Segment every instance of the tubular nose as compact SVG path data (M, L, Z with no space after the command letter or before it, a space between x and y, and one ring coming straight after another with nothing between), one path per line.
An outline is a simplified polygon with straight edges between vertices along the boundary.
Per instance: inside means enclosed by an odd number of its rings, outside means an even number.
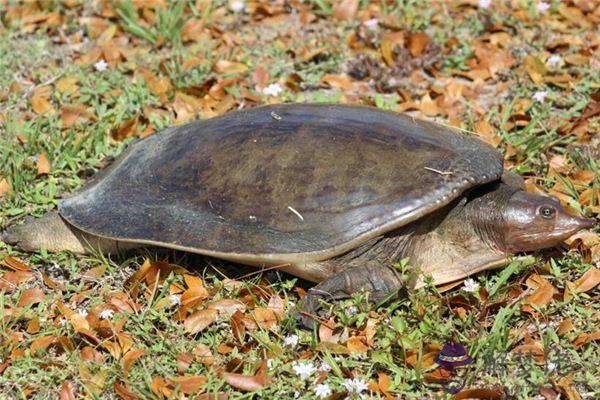
M596 225L596 221L595 219L587 218L577 218L578 224L579 225L581 229L591 229Z

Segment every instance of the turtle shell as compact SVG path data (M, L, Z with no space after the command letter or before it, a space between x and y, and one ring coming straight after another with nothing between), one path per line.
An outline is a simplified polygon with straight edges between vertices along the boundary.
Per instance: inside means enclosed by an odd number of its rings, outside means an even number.
M78 193L58 204L60 213L70 223L88 233L127 242L136 242L184 250L250 264L299 263L327 259L351 250L365 241L411 222L449 203L471 188L500 178L503 171L502 156L487 144L437 125L417 120L409 116L362 106L296 104L268 106L233 112L219 117L170 128L135 142L107 170L103 171Z

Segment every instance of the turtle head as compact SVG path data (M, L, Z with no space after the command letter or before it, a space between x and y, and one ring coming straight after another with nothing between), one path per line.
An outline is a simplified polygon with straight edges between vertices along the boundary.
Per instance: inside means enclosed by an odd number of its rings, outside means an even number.
M522 190L517 190L509 198L502 211L502 221L503 239L505 250L512 252L520 252L531 251L554 246L582 229L587 229L595 227L595 220L578 217L567 212L555 197L530 194Z

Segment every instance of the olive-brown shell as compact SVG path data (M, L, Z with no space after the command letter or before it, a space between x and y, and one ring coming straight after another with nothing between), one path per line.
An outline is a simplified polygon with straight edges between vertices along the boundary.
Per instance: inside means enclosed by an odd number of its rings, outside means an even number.
M66 220L83 230L103 237L180 249L254 264L323 260L347 251L369 239L407 224L449 203L470 188L499 179L503 171L501 154L479 140L456 133L446 128L406 116L369 107L333 105L297 105L268 106L234 112L220 117L170 128L133 143L114 163L74 196L61 202L58 210Z

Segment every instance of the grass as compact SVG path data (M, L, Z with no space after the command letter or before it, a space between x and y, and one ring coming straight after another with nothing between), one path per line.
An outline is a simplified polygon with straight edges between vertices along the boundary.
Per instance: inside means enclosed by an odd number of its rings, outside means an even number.
M454 338L465 345L474 359L466 381L469 388L489 388L513 398L539 398L544 388L571 398L597 399L600 395L599 341L576 345L579 335L597 332L599 317L598 289L557 298L541 310L523 312L523 299L531 292L525 279L537 272L561 292L599 261L576 250L539 254L526 263L516 261L503 270L485 272L473 277L488 294L466 292L459 287L441 294L433 285L411 292L408 299L389 301L376 309L360 294L333 308L336 324L329 344L319 339L326 333L300 330L292 313L301 291L311 285L276 271L241 279L254 270L171 251L143 251L114 256L37 253L27 254L0 242L0 258L13 257L30 266L32 276L1 295L0 354L0 398L56 398L68 381L78 395L90 398L114 398L122 395L121 386L142 398L159 398L161 379L175 381L181 376L205 376L202 392L212 397L225 392L233 398L315 398L314 385L326 382L334 393L345 393L344 382L352 376L376 383L388 376L390 394L404 398L449 398L439 383L432 382L433 357L444 342ZM0 174L12 189L0 199L0 229L31 215L37 216L55 208L59 200L83 185L87 179L117 156L132 138L117 142L110 135L126 122L138 118L137 134L148 126L158 130L178 121L176 91L195 94L201 100L214 83L233 77L237 83L225 88L219 99L195 109L191 118L206 116L230 94L236 106L253 104L239 90L246 87L264 103L276 100L257 91L251 75L257 65L267 66L270 83L279 83L284 90L277 101L370 102L380 108L397 109L404 100L402 92L380 93L372 86L356 100L351 92L321 84L326 74L341 74L358 51L347 45L351 33L368 34L358 22L335 22L332 2L314 1L312 22L298 26L290 19L274 25L254 23L265 16L255 13L240 25L230 8L218 2L202 10L183 0L158 12L153 23L147 24L131 2L123 1L108 22L123 29L130 55L101 72L93 66L98 59L82 62L81 56L92 53L97 36L82 33L89 42L77 42L79 26L71 20L62 33L73 41L62 43L56 29L41 24L28 31L26 22L8 16L13 3L0 10L4 28L0 33ZM593 61L583 65L567 64L560 71L579 77L565 88L551 83L534 84L519 64L527 54L542 50L549 28L496 10L458 11L440 4L407 1L381 5L381 12L407 31L424 30L442 45L454 37L462 38L459 46L439 59L441 74L448 77L453 70L470 71L476 48L492 19L512 28L511 52L518 62L479 88L484 90L507 81L512 82L495 97L474 96L455 105L464 128L472 132L475 123L484 119L496 126L508 164L522 174L537 177L541 187L552 191L557 182L566 182L572 209L586 211L577 200L585 189L600 187L599 165L592 146L598 142L598 116L587 118L588 141L559 129L564 121L573 122L589 109L600 85ZM231 304L201 333L187 334L172 298L188 286L185 274L199 275L210 296L203 304L231 298L242 303L248 327L241 340L230 323ZM255 374L266 359L271 382L256 393L239 391L225 381L222 371ZM136 296L124 284L148 259L150 264L163 260L186 269L187 273L160 265L161 279L141 278ZM572 171L591 171L596 175L586 188L548 169L554 155L563 155ZM85 311L94 318L91 337L81 333L60 308L63 304L76 312ZM298 360L329 365L331 372L314 372L309 380L300 380L293 367ZM141 66L173 85L165 101L149 81L139 77ZM60 111L72 104L83 105L91 116L66 127ZM300 48L309 42L333 44L324 56L301 62ZM190 42L181 36L189 18L205 18L205 33ZM273 299L282 300L285 311L275 322L262 319L257 310L265 310ZM218 60L235 60L246 67L242 73L219 72L213 67ZM33 110L32 98L45 90L52 110L42 114ZM43 288L43 299L24 306L17 306L29 288ZM68 18L76 18L85 11L56 2L52 7ZM544 350L543 360L514 348L538 342ZM297 92L285 86L286 78L297 72L305 89ZM424 85L404 77L404 87L416 97ZM52 162L51 172L39 174L38 167L42 153ZM548 92L547 101L522 105L541 89ZM72 77L77 88L58 89L59 80ZM574 329L558 335L558 325L570 318ZM183 384L167 385L173 397L182 396ZM561 56L581 53L582 45L572 45ZM436 6L454 14L453 18L439 19ZM568 33L583 38L584 30L570 25ZM106 308L116 311L108 320L97 319ZM206 348L212 353L212 364L199 355ZM364 351L349 352L349 343L365 347ZM516 115L524 116L522 125L510 126ZM587 207L598 216L598 198ZM533 2L527 2L526 13L536 14ZM132 350L141 350L143 355L131 362ZM197 57L196 66L182 66ZM437 118L442 122L452 116L443 114ZM4 265L4 278L12 270ZM42 345L49 336L53 343Z

